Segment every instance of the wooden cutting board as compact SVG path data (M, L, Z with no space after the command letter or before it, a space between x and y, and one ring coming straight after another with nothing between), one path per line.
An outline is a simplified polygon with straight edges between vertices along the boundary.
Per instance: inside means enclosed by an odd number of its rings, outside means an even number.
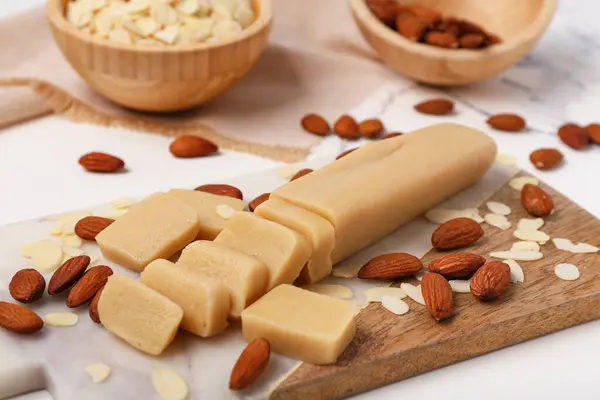
M600 254L574 254L558 250L551 242L542 246L543 260L519 263L525 272L525 283L511 284L509 290L493 303L482 303L469 294L454 294L456 316L448 322L438 323L430 317L426 309L407 298L412 310L404 316L395 316L382 307L380 303L372 303L358 315L356 337L335 365L321 367L304 364L293 373L273 392L271 399L291 400L298 399L338 399L369 390L550 333L596 319L600 317ZM554 199L556 213L547 218L541 230L552 236L598 245L600 241L600 221L564 196L545 185L541 185ZM487 256L493 251L508 250L517 239L512 235L518 219L529 217L520 205L520 193L506 185L490 199L507 204L514 210L508 218L513 227L505 232L483 223L486 236L468 251ZM554 266L567 262L579 266L581 277L575 281L562 281L554 275ZM425 266L441 254L433 249L423 259ZM480 210L482 216L487 212L484 205Z

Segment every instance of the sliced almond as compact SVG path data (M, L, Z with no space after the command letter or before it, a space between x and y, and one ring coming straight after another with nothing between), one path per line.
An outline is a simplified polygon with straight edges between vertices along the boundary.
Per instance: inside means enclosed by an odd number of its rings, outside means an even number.
M421 285L415 286L411 284L407 283L401 283L400 287L406 294L409 297L414 301L422 305L425 305L425 301L423 297L421 289Z
M420 281L422 280L424 275L429 272L427 269L423 269L415 274L414 273L414 278Z
M448 281L451 287L453 292L460 293L470 293L470 279L468 280L450 280Z
M489 253L491 257L496 258L507 260L531 261L539 260L543 258L543 253L536 251L500 251L496 252Z
M199 5L197 0L181 0L176 6L177 10L184 14L191 15L195 14L199 9Z
M62 250L64 254L64 256L68 258L75 257L79 256L84 254L83 250L79 249L81 248L76 248L63 245Z
M362 265L344 265L346 266L341 266L333 268L332 272L332 276L342 278L354 278L356 277L358 272L362 267Z
M532 241L521 241L514 243L510 250L513 251L540 251L540 247L539 243Z
M576 280L580 277L580 273L578 268L572 264L563 263L556 265L554 271L557 277L563 280L571 281Z
M522 230L539 230L544 224L544 220L541 218L537 218L533 219L529 218L524 218L519 220L517 229Z
M500 153L498 153L496 157L496 161L502 164L509 165L515 165L517 162L516 158L512 156L506 154Z
M552 241L556 248L560 250L567 251L571 251L574 246L574 245L570 240L562 238L552 238Z
M395 297L388 296L384 296L381 301L383 307L394 314L398 315L402 315L406 314L409 310L409 305L404 301L399 298Z
M367 302L381 302L384 297L394 297L400 299L404 299L407 295L401 288L397 287L376 287L369 289L365 290L364 292Z
M161 399L166 400L183 400L187 398L189 390L187 384L180 375L172 371L164 369L158 369L153 372L152 377L152 382L154 389Z
M237 210L229 205L225 204L220 204L216 206L216 212L221 218L226 219L230 219L237 211Z
M353 298L354 294L351 289L347 287L342 285L324 284L312 284L301 287L306 290L307 290L324 295L336 298L342 299L346 299Z
M86 366L85 371L89 374L92 379L92 383L100 383L105 381L109 377L111 370L109 366L103 363L95 363Z
M287 180L288 180L298 173L300 171L298 168L294 167L283 167L278 170L278 175L283 178Z
M514 236L523 241L534 241L539 243L544 244L550 240L550 236L543 232L538 230L526 230L518 229L513 232Z
M510 207L503 203L490 201L486 203L487 208L492 212L492 213L507 216L505 215L510 215L512 211Z
M470 218L480 223L484 221L479 214L478 210L474 208L468 208L463 210L447 209L437 208L429 211L424 216L430 221L434 223L441 224L450 221L450 220L463 217Z
M573 253L595 253L599 252L600 249L598 247L585 243L579 243L575 245L574 245L571 251Z
M525 277L524 276L524 272L520 265L514 260L509 260L508 260L503 261L510 267L510 279L512 283L523 282L524 282Z
M52 240L42 240L29 245L22 249L22 254L26 254L26 257L30 258L31 263L39 272L47 272L55 270L61 263L63 255L61 247L57 243Z
M81 238L74 234L69 234L67 235L63 235L62 237L62 241L65 246L73 248L79 248L81 247L83 243Z
M509 183L510 187L511 187L516 190L521 191L523 187L527 184L531 184L537 186L539 186L539 180L533 177L527 176L523 176L521 177L517 177L512 179Z
M484 216L484 221L488 224L492 226L496 227L502 230L507 230L511 228L511 224L508 220L505 215L489 213Z
M43 320L46 324L59 327L65 327L74 326L78 321L78 315L74 313L68 312L60 312L58 313L52 313L46 314L43 318Z

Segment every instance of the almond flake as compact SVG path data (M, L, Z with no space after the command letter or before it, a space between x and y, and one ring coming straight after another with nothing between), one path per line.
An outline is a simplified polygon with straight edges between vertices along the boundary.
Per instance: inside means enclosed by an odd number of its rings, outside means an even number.
M218 39L228 38L233 35L242 31L242 27L238 22L231 20L221 20L215 24L212 28L211 32L214 37Z
M225 21L232 20L233 16L232 13L233 11L231 7L226 4L219 4L221 3L214 4L217 2L214 0L212 2L213 6L212 13L211 15L216 19Z
M514 243L510 250L513 251L540 251L540 247L539 243L531 241L521 241Z
M216 212L221 218L226 219L230 219L237 211L237 210L229 205L225 204L220 204L216 206Z
M82 28L88 25L92 21L93 13L93 6L91 2L86 0L81 0L77 2L69 2L67 8L67 17L69 22L70 22L78 28Z
M283 167L278 170L278 175L283 178L286 179L290 179L294 176L300 171L298 168L292 167Z
M487 208L493 213L502 215L506 216L511 214L511 210L510 207L503 203L490 201L486 203Z
M441 224L451 220L457 218L463 217L470 218L480 223L484 221L479 214L478 210L474 208L470 208L462 210L436 208L429 211L424 216L430 221L434 223Z
M499 251L490 253L490 257L508 260L509 259L523 261L531 261L538 260L543 258L543 254L541 252L533 251Z
M416 280L421 281L426 273L428 273L429 272L425 269L423 269L415 274L414 275L415 279L418 279Z
M502 164L507 165L515 165L517 162L516 158L512 156L506 154L498 153L496 156L496 161Z
M132 42L130 34L128 31L122 28L116 28L118 29L114 29L109 33L108 38L112 41L119 43L127 44L131 44Z
M512 283L523 282L525 278L523 270L519 264L514 260L505 260L504 263L508 265L510 268L510 279Z
M173 44L177 39L179 35L179 27L174 25L173 26L169 26L162 30L157 31L154 35L155 38L167 44Z
M356 277L358 272L362 267L362 265L346 265L344 266L340 266L333 268L332 273L331 275L335 277L344 278L354 278Z
M571 281L576 280L580 277L580 273L578 268L572 264L563 263L559 264L555 267L555 272L556 276L563 280Z
M57 243L52 240L42 240L29 245L21 249L21 251L30 261L34 268L41 272L49 272L55 270L61 264L63 255L61 247Z
M160 25L155 22L151 17L143 17L138 19L137 19L135 23L138 29L142 34L144 36L148 36L154 33L159 29L160 29ZM111 203L114 207L118 209L127 208L136 203L131 199L121 199ZM133 201L133 203L128 203L124 201L129 200Z
M324 284L311 284L302 287L302 289L308 290L316 293L336 298L342 299L346 299L353 298L354 294L351 289L347 287L342 285Z
M124 12L129 14L133 14L140 13L140 14L148 12L148 10L150 10L152 4L152 0L130 0L126 5L124 9Z
M62 241L64 245L73 248L80 248L83 244L82 239L76 235L74 234L70 234L62 236Z
M100 260L102 256L101 252L97 250L85 254L90 257L90 265Z
M183 400L187 398L188 394L188 387L185 381L181 377L180 375L172 371L164 369L158 369L153 372L152 377L152 382L155 392L164 400Z
M543 244L550 240L550 236L543 232L538 230L526 230L518 229L514 232L514 236L521 240L526 241L534 241Z
M138 36L144 36L144 31L140 30L136 23L132 20L127 18L124 18L122 22L123 27L129 31L131 33Z
M384 297L394 297L400 299L406 298L406 294L401 288L395 287L376 287L374 288L368 289L364 291L367 302L381 302Z
M484 221L488 224L492 226L496 227L502 230L506 230L510 229L511 225L511 224L508 220L504 215L488 213L484 217Z
M450 280L448 281L451 287L453 292L460 293L470 293L470 279L468 280Z
M181 0L176 6L177 10L184 14L191 15L195 14L199 9L199 5L197 0Z
M91 364L86 366L85 369L92 379L92 383L100 383L105 381L109 377L111 370L109 366L103 363L97 363Z
M80 255L82 255L85 253L79 248L70 247L63 244L62 249L64 255L68 257L66 258L76 257Z
M518 191L521 191L523 187L527 184L531 184L537 186L539 186L539 180L533 177L525 176L521 176L523 177L517 177L512 179L509 183L510 187Z
M600 249L598 247L585 243L579 243L575 245L574 245L571 251L573 253L595 253L599 252Z
M517 229L522 230L539 230L544 224L544 220L541 218L529 219L531 218L524 218L519 220Z
M422 305L425 305L425 302L422 293L421 289L421 285L415 286L411 284L407 283L401 283L400 287L406 294L409 297L414 301Z
M157 24L162 25L171 25L177 22L178 17L177 12L175 9L164 2L160 1L156 1L152 3L150 10L150 14L152 18Z
M49 325L60 327L64 327L73 326L78 323L78 315L70 312L61 312L57 313L51 313L47 314L43 317L43 321Z
M381 301L382 306L394 314L398 315L402 315L406 314L409 310L409 305L404 301L396 297L384 296Z
M560 250L567 251L571 251L574 246L574 245L570 240L562 238L553 238L552 241L556 248Z
M104 10L96 15L92 23L93 30L99 35L106 38L109 34L113 26L113 21L112 23L113 15L109 12Z

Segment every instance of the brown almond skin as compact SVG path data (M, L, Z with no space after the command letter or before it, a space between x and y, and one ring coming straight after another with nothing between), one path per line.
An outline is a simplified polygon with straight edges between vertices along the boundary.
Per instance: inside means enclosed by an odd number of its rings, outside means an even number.
M348 115L343 115L334 123L334 133L338 136L345 139L352 140L357 139L359 136L358 128L360 128L354 118Z
M456 218L441 224L432 235L431 242L433 246L436 250L450 250L462 248L469 246L478 241L483 236L484 232L480 224L470 218Z
M572 123L567 124L559 128L558 135L562 142L573 149L580 150L588 146L590 141L590 139L588 131L580 126Z
M422 269L423 267L421 260L413 255L406 253L391 253L378 256L367 262L358 272L357 277L361 279L396 279L413 275Z
M424 300L428 311L438 322L452 317L453 313L453 296L452 289L448 281L441 275L434 273L428 273L423 276L421 283L421 288Z
M522 188L521 195L521 202L526 211L531 215L535 217L545 217L551 214L553 207L553 201L549 195L544 190L537 186L531 184L527 184Z
M558 150L549 148L539 149L535 151L530 154L530 161L537 169L542 170L547 170L552 169L556 167L562 162L563 158L563 154Z
M89 216L85 217L78 221L74 228L75 234L82 239L91 241L95 241L97 235L115 221L114 219L107 218L95 216Z
M293 176L290 180L291 181L293 181L300 178L313 172L313 170L311 169L302 169Z
M85 255L75 257L71 258L66 261L55 271L48 284L48 292L50 295L54 295L66 290L70 287L84 274L86 269L89 265L91 260L89 256Z
M101 323L98 310L98 303L102 292L104 288L104 286L98 290L94 296L90 304L89 309L89 314L90 318L93 322L98 324Z
M470 282L470 290L473 295L483 301L492 301L499 297L508 287L510 282L510 269L508 265L501 261L492 261L487 263L475 273Z
M518 115L514 114L496 114L488 118L487 123L493 128L497 130L508 132L518 132L524 130L526 126L526 122L525 119Z
M345 151L339 154L336 158L336 160L338 160L344 157L352 152L356 150L356 148L354 148Z
M459 38L460 47L466 49L478 49L482 47L485 43L485 35L472 33L463 36Z
M206 184L195 188L194 190L209 193L216 195L225 196L239 199L243 201L243 194L241 190L233 186L225 184Z
M269 199L270 195L270 193L265 193L260 195L251 201L248 205L249 210L252 212L261 204Z
M434 46L443 48L452 49L458 48L459 42L457 38L452 33L442 32L433 31L426 34L425 39L425 43Z
M359 133L363 136L370 139L374 139L382 133L384 129L383 123L378 119L370 119L364 121L359 124L358 129Z
M208 140L198 136L187 135L176 138L169 147L169 149L172 155L178 158L192 158L210 156L216 154L219 150L218 146L214 143Z
M22 303L31 303L40 299L45 291L46 285L44 277L35 269L22 269L13 276L8 286L9 292L14 299Z
M43 321L36 313L29 309L19 305L6 302L0 300L0 327L12 332L20 334L32 334L41 330L44 324Z
M312 113L304 116L301 121L301 124L304 130L310 133L320 136L326 136L331 132L331 128L325 119L319 115Z
M434 25L434 30L444 32L450 33L456 37L460 37L463 35L463 31L460 25L460 21L454 17L446 17Z
M429 25L432 26L437 23L442 19L441 13L432 8L420 5L412 5L407 8L412 14Z
M393 132L395 133L390 133L385 135L382 139L391 139L396 137L401 136L404 134L400 132Z
M396 29L399 34L403 36L412 41L420 41L424 36L428 28L428 24L410 13L402 13L397 17L396 22Z
M250 386L261 376L268 366L271 351L270 344L266 339L258 338L250 342L242 352L233 368L230 376L229 387L232 390L242 390Z
M398 15L399 7L398 3L394 0L367 0L367 5L376 18L389 27L394 28L397 15Z
M600 124L589 124L585 129L587 132L591 142L595 143L596 144L600 144Z
M436 259L431 262L428 268L430 272L439 274L448 279L467 278L473 275L480 267L484 265L486 261L484 257L470 253L465 252L461 253L454 253L445 255Z
M123 169L125 165L123 160L110 154L99 152L91 152L81 156L78 163L88 171L102 173L110 173L117 172Z
M106 284L108 277L113 274L113 270L107 266L100 265L90 268L74 286L70 290L66 303L69 308L75 308L92 299L98 290L100 290Z
M440 99L431 99L420 103L414 106L417 111L424 114L433 115L447 115L453 112L454 104L451 100L439 98Z

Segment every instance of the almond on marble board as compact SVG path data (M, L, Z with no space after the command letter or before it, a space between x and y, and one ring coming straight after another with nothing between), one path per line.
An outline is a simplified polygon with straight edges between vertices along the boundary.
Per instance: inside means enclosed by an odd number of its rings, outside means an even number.
M399 8L399 4L394 0L367 0L367 5L376 18L389 27L393 28L395 25L395 21L398 14Z
M430 272L439 274L448 279L467 278L473 275L480 267L484 265L486 261L484 257L471 253L463 252L461 253L453 253L442 256L432 261L428 268Z
M104 288L104 286L97 291L92 300L89 307L89 315L91 320L95 323L101 323L98 310L98 303L102 292Z
M313 172L313 169L309 169L307 168L299 171L289 180L292 181L293 181L300 178Z
M44 322L36 313L29 309L19 305L6 302L0 300L0 327L4 328L14 333L23 334L32 334L42 329Z
M596 144L600 144L600 124L595 123L593 124L587 125L585 129L589 135L590 141Z
M542 189L538 186L527 184L521 189L521 202L526 211L531 215L535 217L545 217L551 214L553 207L553 201L549 195Z
M301 121L301 124L304 130L310 133L320 136L325 136L327 135L332 131L327 121L321 116L317 114L312 113L304 116Z
M233 368L230 376L229 387L232 390L242 390L250 386L261 376L268 366L271 351L270 344L265 338L256 338L246 346L240 355Z
M251 201L248 205L249 210L252 212L261 204L269 199L270 195L270 193L263 193Z
M556 167L560 164L563 159L563 154L559 151L555 149L549 148L544 148L536 150L530 154L530 160L533 165L538 169L543 170L547 170L552 169Z
M421 283L421 289L426 307L430 314L438 321L444 320L450 318L453 314L453 299L452 288L446 278L436 273L428 273L423 276Z
M23 269L17 272L12 278L8 286L10 295L16 300L23 303L31 303L41 299L47 285L44 278L37 270L29 268L31 269Z
M243 200L243 194L241 190L233 186L225 184L207 184L196 187L194 190L208 193L216 195L225 196L240 199L238 200Z
M91 152L82 156L79 160L79 164L87 170L91 172L95 172L108 173L116 172L124 168L125 164L123 160L119 158L109 154L101 152Z
M508 132L518 132L524 130L526 126L526 122L524 118L518 115L514 114L497 114L489 117L487 121L488 125L497 130Z
M48 286L48 292L51 296L57 294L69 288L84 274L91 261L90 257L86 255L83 255L74 257L67 260L55 271L50 280Z
M582 127L576 124L569 123L560 127L558 131L558 135L562 142L568 146L574 149L579 150L584 148L588 146L590 139L588 131Z
M216 154L219 150L218 146L211 141L198 136L188 135L176 137L169 147L169 149L172 155L178 158L192 158L209 156Z
M334 133L339 137L344 139L353 140L359 138L359 127L357 122L352 116L348 115L343 115L334 123Z
M416 272L420 271L423 267L421 260L413 255L406 253L391 253L389 254L384 254L376 257L367 262L358 272L357 277L361 279L395 279L414 275Z
M403 36L412 41L420 41L424 36L428 28L428 24L422 20L410 13L401 13L396 19L396 29L399 34Z
M74 231L77 236L82 239L86 240L95 241L96 236L103 230L116 220L108 218L103 217L93 216L89 216L81 219L75 224Z
M344 157L352 152L358 148L354 148L345 151L339 154L336 158L336 160L338 160Z
M383 123L378 119L370 119L363 121L359 124L358 129L359 133L363 136L367 138L371 139L375 138L383 132L384 128Z
M415 110L421 113L431 115L447 115L453 112L454 106L454 102L447 99L440 98L436 99L431 99L420 103L414 106Z
M484 45L485 41L485 36L481 34L471 33L463 36L459 38L460 47L466 49L479 49Z
M482 266L473 276L470 282L471 293L480 300L487 301L495 300L497 298L507 289L510 282L510 267L505 263L501 261L491 261Z
M425 43L434 46L444 48L453 49L458 48L459 44L457 37L450 33L433 31L426 34L424 39Z
M470 218L462 217L460 218L455 218L440 225L432 235L431 240L432 246L437 250L452 250L466 247L476 242L483 236L484 232L480 224L472 219Z
M66 303L69 308L75 308L92 299L95 295L106 283L109 277L113 274L113 270L107 266L100 265L89 269L72 288L69 293Z

